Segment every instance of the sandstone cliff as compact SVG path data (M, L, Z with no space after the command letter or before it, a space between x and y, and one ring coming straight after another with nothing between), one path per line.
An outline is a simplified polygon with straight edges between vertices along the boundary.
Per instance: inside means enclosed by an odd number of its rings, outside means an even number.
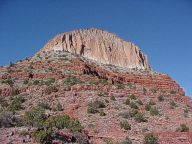
M121 39L115 35L111 33L101 30L95 29L91 28L93 29L78 30L70 32L68 32L58 35L48 42L40 52L40 53L49 51L53 50L54 51L67 51L96 61L100 63L106 64L110 64L122 67L130 68L149 69L150 69L149 62L148 64L147 56L143 54L139 48L132 43L131 42L127 42Z

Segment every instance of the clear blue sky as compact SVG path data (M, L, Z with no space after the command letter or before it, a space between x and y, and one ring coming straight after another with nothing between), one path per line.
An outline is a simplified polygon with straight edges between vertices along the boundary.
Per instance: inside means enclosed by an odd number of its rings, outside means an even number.
M156 71L169 74L173 78L183 87L187 95L192 95L192 24L192 0L0 0L0 65L5 65L12 61L23 59L26 57L31 56L41 48L42 48L45 43L54 36L59 33L81 28L87 28L94 27L103 29L115 33L125 40L133 42L137 45L148 55L151 66Z

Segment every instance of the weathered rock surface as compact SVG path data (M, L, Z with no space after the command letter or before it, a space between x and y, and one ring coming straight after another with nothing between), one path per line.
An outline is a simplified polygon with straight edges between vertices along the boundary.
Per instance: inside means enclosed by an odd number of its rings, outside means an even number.
M139 48L132 43L131 42L127 42L121 39L115 35L111 33L102 30L94 29L87 29L85 30L78 30L70 32L68 32L58 35L48 42L41 51L40 53L50 51L52 50L57 51L67 51L96 61L100 63L106 64L110 64L123 67L132 68L146 69L150 69L149 62L148 64L147 56L143 54Z

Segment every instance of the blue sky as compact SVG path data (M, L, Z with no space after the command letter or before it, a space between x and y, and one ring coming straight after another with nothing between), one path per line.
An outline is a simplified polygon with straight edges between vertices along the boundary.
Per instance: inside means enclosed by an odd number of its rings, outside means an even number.
M115 33L125 40L133 42L141 48L148 56L152 68L156 71L169 74L173 78L183 87L187 95L192 95L192 59L191 55L192 51L192 0L0 0L0 65L5 65L16 61L33 55L50 39L54 36L59 33L81 28L88 28L93 27L103 29Z

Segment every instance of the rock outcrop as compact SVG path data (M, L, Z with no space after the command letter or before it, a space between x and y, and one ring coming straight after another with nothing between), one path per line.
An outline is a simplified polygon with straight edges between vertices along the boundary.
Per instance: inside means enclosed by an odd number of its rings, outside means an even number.
M67 51L96 61L99 63L116 65L117 66L128 68L149 69L150 69L149 62L148 64L147 56L143 54L139 48L132 43L131 42L127 42L121 39L115 35L111 33L101 30L95 29L91 28L93 29L78 30L70 32L68 32L58 35L48 42L40 52L40 53L50 51Z

